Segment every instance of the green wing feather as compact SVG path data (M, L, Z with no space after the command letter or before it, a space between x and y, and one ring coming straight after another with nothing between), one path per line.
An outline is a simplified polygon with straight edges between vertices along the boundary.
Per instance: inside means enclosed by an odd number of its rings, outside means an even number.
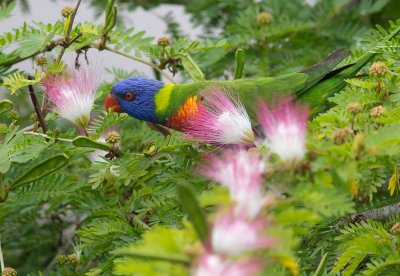
M326 58L326 59L300 73L294 73L273 77L246 79L246 78L228 81L202 81L190 84L179 84L174 86L171 93L168 107L162 115L168 120L171 116L177 113L179 109L186 101L188 97L197 95L201 92L213 87L217 87L225 90L239 93L241 100L245 106L251 118L255 117L256 104L259 98L268 100L273 96L289 96L296 95L302 91L307 87L316 83L331 71L347 54L343 50L339 50Z
M248 112L250 117L254 119L258 98L268 100L273 96L287 95L296 97L309 104L315 113L324 109L328 98L342 89L346 84L345 80L354 77L364 65L368 63L377 54L372 50L367 52L354 63L334 70L334 68L349 54L342 49L333 53L319 63L305 69L299 73L294 73L273 77L249 79L240 79L228 81L202 81L191 84L179 84L174 86L172 90L168 101L168 105L162 113L158 114L161 121L169 120L172 115L176 114L181 106L183 106L189 97L197 95L201 92L212 87L217 87L222 89L239 93L240 97ZM399 27L385 38L385 40L391 40L400 31Z
M188 97L198 95L200 92L205 91L210 88L217 87L224 90L239 93L241 100L252 118L254 115L254 105L258 99L260 97L267 101L272 95L294 95L299 89L303 88L309 75L302 73L293 73L275 77L248 79L240 79L229 81L203 81L190 84L183 84L175 85L170 96L170 102L165 114L167 118L172 115L177 113L178 109L185 103Z

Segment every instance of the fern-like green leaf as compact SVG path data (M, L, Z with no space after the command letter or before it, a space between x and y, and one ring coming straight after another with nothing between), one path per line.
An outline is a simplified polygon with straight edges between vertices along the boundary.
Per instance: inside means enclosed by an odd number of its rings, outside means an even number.
M13 74L12 74L5 78L4 82L3 83L4 86L11 90L12 94L16 92L18 90L29 85L32 85L38 83L39 81L38 79L32 80L27 79L22 73L18 72L17 72Z

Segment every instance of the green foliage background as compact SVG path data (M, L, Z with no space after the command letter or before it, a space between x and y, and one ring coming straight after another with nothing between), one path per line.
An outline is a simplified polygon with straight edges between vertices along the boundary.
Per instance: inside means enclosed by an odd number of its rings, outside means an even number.
M200 79L231 79L235 71L235 52L239 47L245 51L244 77L271 76L298 71L317 62L331 52L342 47L352 50L352 54L343 64L350 63L371 47L380 54L377 58L386 64L391 72L379 77L370 75L367 67L341 91L329 99L330 109L313 117L308 126L308 154L303 171L281 170L279 160L272 160L273 173L265 179L265 189L285 195L269 213L276 223L268 230L282 241L274 248L261 254L268 264L263 275L326 275L398 275L400 237L393 227L400 219L397 211L378 216L364 211L397 204L399 184L397 169L400 150L400 107L400 59L399 38L383 43L383 39L390 30L400 27L400 22L388 22L400 18L400 2L395 0L320 0L313 7L299 0L240 1L236 0L188 1L123 1L91 1L91 5L104 17L104 24L74 24L69 34L67 17L54 22L26 22L0 35L0 76L7 91L6 96L21 113L19 117L9 111L9 102L1 101L0 109L0 185L0 234L5 263L23 275L133 275L186 275L189 270L187 264L193 256L187 253L199 242L193 225L188 220L176 191L178 182L189 187L210 219L217 204L224 204L228 196L224 189L199 176L196 167L201 161L201 153L216 150L209 145L195 145L182 139L178 132L167 137L149 128L145 123L126 116L102 112L102 101L115 81L138 74L117 68L107 68L116 79L100 86L89 133L94 140L111 127L117 127L122 139L120 143L121 155L112 160L102 157L90 158L95 149L91 145L76 146L73 142L77 135L77 130L50 111L45 118L50 130L43 134L36 120L30 120L34 108L24 99L30 83L41 96L40 82L42 70L54 73L65 70L62 60L63 42L68 46L64 51L80 54L90 48L113 52L139 62L145 62L154 69L154 79L165 73L172 79L172 72L181 75L187 83ZM193 22L205 29L204 34L193 41L183 35L180 24L172 14L165 16L171 46L159 46L156 39L121 23L125 19L118 16L117 9L153 8L164 3L184 5ZM37 66L30 72L17 72L14 65L26 59L34 59L50 51L60 56L61 60L49 60L47 66ZM49 162L43 167L36 165L62 152L68 157L69 163L51 173ZM15 1L1 1L0 19L5 20L12 13ZM272 21L266 25L256 18L262 11L272 15ZM40 177L20 180L22 175L33 167ZM386 112L380 116L371 116L371 108L383 105ZM69 259L62 263L60 256L76 254L80 257L77 265ZM351 128L351 133L338 142L335 138L344 128ZM348 105L358 103L362 109L356 114L349 112ZM32 1L18 1L27 11ZM12 187L6 200L6 187ZM27 79L27 74L34 76L33 80ZM96 152L104 156L107 152Z

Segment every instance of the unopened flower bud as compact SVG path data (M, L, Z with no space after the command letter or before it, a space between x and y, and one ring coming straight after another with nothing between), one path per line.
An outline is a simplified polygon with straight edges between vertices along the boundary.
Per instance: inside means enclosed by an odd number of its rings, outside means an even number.
M61 134L61 129L58 127L54 129L53 132L54 135L57 136Z
M371 117L378 117L384 114L385 110L385 108L384 107L380 105L381 106L377 106L371 109L369 113Z
M391 228L390 231L392 234L400 234L400 222L395 223Z
M273 18L272 14L271 14L267 12L263 12L259 14L258 14L256 19L259 24L264 25L270 24L273 20Z
M66 18L71 15L72 15L73 11L74 13L74 8L70 6L66 6L62 9L61 14L64 18Z
M353 130L352 129L347 127L347 128L340 129L335 131L332 136L332 139L335 144L340 145L346 142L349 137L353 134Z
M383 62L377 61L372 64L369 69L369 73L371 76L378 77L383 77L388 71L389 73L389 69Z
M110 131L112 132L108 132L105 138L105 140L107 143L114 144L120 141L121 137L119 133L115 131Z
M361 112L362 110L362 108L360 104L356 103L352 103L348 104L346 108L347 112L348 112L353 115L355 115Z
M17 274L16 270L12 268L8 267L5 267L2 273L2 276L16 276Z
M36 61L36 65L39 66L43 66L47 64L47 58L44 56L40 56L38 57L37 57Z
M56 263L61 266L64 265L68 264L69 263L69 259L68 256L64 255L58 255L56 258Z
M18 112L16 110L12 110L10 111L9 111L7 115L8 119L13 120L11 121L16 121L19 117L20 116Z
M71 254L66 257L68 257L68 261L71 266L75 267L77 266L79 261L77 255L75 254Z
M161 46L165 47L170 45L170 41L168 37L164 36L160 37L157 41L157 43L160 47Z
M6 124L2 123L0 123L0 134L4 134L7 133L8 128Z
M147 140L145 144L148 148L149 147L155 144L156 143L152 140Z
M30 121L34 123L37 123L38 121L38 117L36 113L32 113L30 117Z

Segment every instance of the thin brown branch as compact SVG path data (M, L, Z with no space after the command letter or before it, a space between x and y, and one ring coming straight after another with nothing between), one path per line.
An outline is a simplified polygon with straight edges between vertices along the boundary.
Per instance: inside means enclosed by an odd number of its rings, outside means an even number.
M45 134L48 129L45 122L44 117L42 112L38 101L32 85L29 85L28 87L30 96L37 116L38 117L38 121L42 130ZM27 78L31 80L33 78L30 76Z
M378 208L365 211L345 217L339 220L336 224L337 227L343 226L348 224L351 223L359 222L364 220L369 219L377 221L384 221L388 219L390 217L400 213L400 202L398 202L393 204Z
M389 205L379 208L365 211L358 214L351 216L355 219L358 215L359 216L365 217L365 218L379 221L383 221L387 219L392 216L400 213L400 203L396 203L394 204Z
M66 49L70 44L68 43L69 41L70 33L71 33L74 21L76 15L81 2L81 0L77 0L77 2L73 12L71 15L70 21L65 35L65 41L67 46L62 48L57 58L57 62L60 62L64 54Z

